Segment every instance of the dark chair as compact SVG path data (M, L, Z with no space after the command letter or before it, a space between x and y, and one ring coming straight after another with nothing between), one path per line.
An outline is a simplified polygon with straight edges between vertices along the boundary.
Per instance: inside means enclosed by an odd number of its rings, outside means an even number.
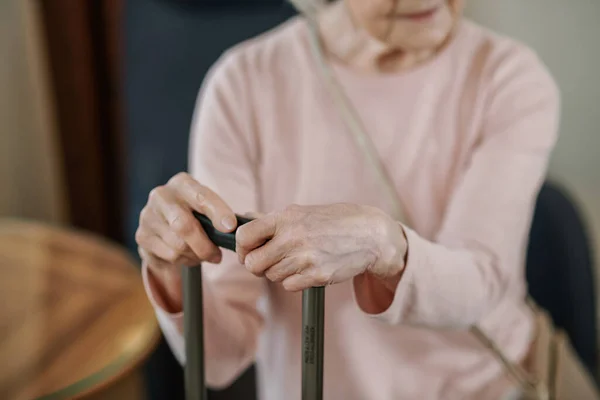
M125 229L129 247L136 254L134 236L139 214L152 188L166 182L172 175L187 168L187 153L189 130L194 105L199 88L208 69L226 49L277 25L296 13L284 0L126 0L125 5L125 101L127 174L126 201L127 219ZM166 345L163 340L147 365L148 389L152 400L172 400L183 399L183 372ZM250 370L228 390L210 393L210 398L214 400L254 399L254 371Z
M538 304L549 312L557 326L565 330L569 336L578 355L592 375L597 377L597 340L595 284L593 259L587 231L580 215L574 203L562 188L547 182L543 187L539 195L530 234L530 240L527 257L527 279L531 296Z

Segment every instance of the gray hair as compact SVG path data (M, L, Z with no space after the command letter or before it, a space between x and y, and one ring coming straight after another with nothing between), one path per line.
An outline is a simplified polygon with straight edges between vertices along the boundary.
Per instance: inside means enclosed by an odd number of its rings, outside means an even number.
M293 4L296 9L300 12L308 16L314 16L319 10L323 6L329 2L328 0L289 0L289 2Z

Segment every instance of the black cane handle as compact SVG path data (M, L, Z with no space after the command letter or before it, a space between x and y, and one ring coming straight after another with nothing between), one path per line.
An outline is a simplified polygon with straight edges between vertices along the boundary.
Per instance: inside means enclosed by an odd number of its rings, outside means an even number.
M206 216L195 211L193 211L193 215L200 223L203 229L206 233L208 237L216 246L230 250L235 252L236 243L235 234L237 230L232 232L226 233L220 231L216 229L210 219ZM236 215L237 223L237 228L251 221L252 219Z

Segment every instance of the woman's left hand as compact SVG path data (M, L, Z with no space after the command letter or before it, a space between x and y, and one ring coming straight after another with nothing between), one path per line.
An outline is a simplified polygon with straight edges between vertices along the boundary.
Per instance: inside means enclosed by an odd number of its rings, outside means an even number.
M280 212L268 214L240 227L237 232L237 251L240 260L250 272L258 276L263 276L274 282L281 282L286 290L295 291L342 282L366 272L384 280L397 279L403 271L407 245L403 230L400 224L380 210L372 207L350 204L335 204L318 206L291 206Z

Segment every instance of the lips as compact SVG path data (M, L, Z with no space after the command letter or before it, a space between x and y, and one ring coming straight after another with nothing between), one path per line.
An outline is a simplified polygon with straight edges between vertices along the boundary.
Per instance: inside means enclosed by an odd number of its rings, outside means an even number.
M435 6L433 7L425 10L412 12L407 12L398 14L397 13L398 17L407 19L416 20L425 20L430 18L433 17L440 7L441 6Z

